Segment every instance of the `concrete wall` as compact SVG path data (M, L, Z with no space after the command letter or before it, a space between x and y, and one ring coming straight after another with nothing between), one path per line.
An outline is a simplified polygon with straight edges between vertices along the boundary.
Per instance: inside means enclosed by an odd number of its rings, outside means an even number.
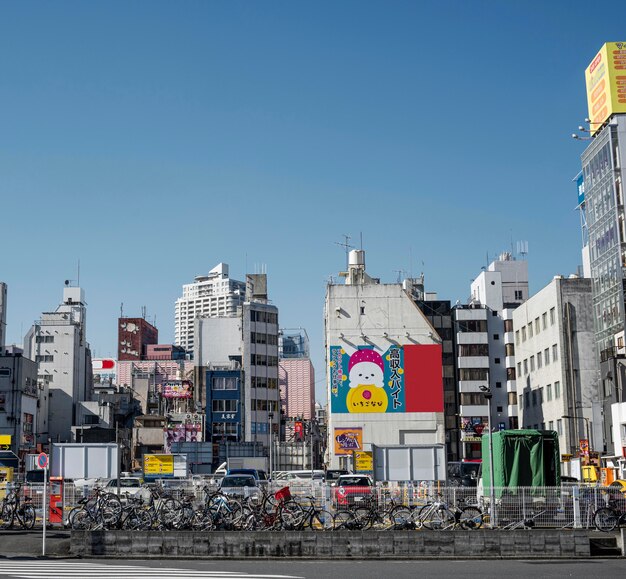
M498 531L486 530L441 532L419 531L397 531L391 532L363 531L315 532L310 531L266 532L213 532L71 531L71 555L84 557L145 558L258 558L373 559L465 558L586 558L590 556L589 532L582 530L534 529L515 531Z

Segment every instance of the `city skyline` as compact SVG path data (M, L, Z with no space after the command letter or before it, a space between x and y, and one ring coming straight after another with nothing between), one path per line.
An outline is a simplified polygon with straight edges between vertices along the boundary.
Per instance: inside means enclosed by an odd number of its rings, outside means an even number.
M575 143L570 136L587 115L584 70L604 42L620 39L626 8L615 7L611 22L587 27L588 2L525 3L523 7L455 2L434 6L379 2L305 5L189 2L182 11L166 3L89 5L66 1L52 6L25 2L0 8L0 46L14 57L1 63L0 90L6 105L0 116L0 189L6 249L0 262L0 280L8 284L6 342L20 344L33 321L59 304L65 279L78 283L78 262L90 318L87 338L95 356L114 356L120 303L126 315L139 316L143 306L160 331L161 343L174 342L174 306L182 287L220 262L229 263L234 280L267 268L269 297L279 309L280 327L305 327L311 339L311 354L317 374L317 400L324 401L323 303L327 279L344 269L343 234L366 250L367 272L387 283L424 272L427 291L436 291L441 299L467 301L471 283L486 263L521 240L529 242L529 279L532 296L556 275L574 273L580 262L581 238L574 181L585 143Z

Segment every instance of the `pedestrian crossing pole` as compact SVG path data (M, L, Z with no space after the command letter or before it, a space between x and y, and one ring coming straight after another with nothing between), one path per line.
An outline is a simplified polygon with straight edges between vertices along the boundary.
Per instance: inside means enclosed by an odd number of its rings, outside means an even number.
M42 546L42 556L45 557L46 553L46 543L47 509L47 491L48 469L48 454L41 452L37 458L37 464L39 468L44 470L43 502L42 525L43 523Z

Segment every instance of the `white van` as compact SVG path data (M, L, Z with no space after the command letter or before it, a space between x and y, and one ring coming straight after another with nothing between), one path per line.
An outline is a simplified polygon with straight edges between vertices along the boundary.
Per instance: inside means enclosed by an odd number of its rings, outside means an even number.
M312 470L314 471L308 470L303 470L289 471L286 473L287 477L286 477L289 482L296 482L300 480L304 481L308 481L312 480L317 481L323 481L325 474L323 470Z

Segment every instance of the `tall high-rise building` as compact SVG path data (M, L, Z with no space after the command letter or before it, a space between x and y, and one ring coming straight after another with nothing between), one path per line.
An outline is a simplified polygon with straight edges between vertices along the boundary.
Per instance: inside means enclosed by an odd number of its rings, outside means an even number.
M471 298L468 304L455 306L455 324L458 360L459 413L461 433L461 459L481 459L481 437L488 424L488 403L481 388L489 388L492 394L492 429L518 429L517 393L513 317L513 311L528 298L528 269L526 260L516 260L508 253L504 253L492 263L471 283Z
M71 441L71 428L75 423L75 411L77 402L87 400L93 382L91 352L86 339L86 305L84 292L81 288L65 286L63 293L63 301L54 312L45 312L26 334L24 341L24 356L38 363L38 380L43 392L43 404L48 404L48 421L47 428L39 428L40 433L46 431L52 440Z
M236 315L238 306L242 305L245 300L246 290L246 283L229 278L229 265L221 262L206 275L197 276L193 283L183 285L183 295L175 301L175 344L182 347L189 353L193 353L195 344L194 323L197 317L227 317Z
M606 43L593 59L586 70L587 93L592 140L582 155L582 172L579 178L579 205L581 209L583 236L583 262L586 266L586 274L591 276L592 282L594 332L596 349L600 357L604 424L604 440L613 442L613 452L621 455L626 444L626 339L626 234L623 169L626 165L626 104L622 93L625 88L623 69L626 62L624 43Z
M143 318L131 318L123 317L118 319L118 361L134 361L146 359L147 349L148 345L154 345L158 344L158 329L148 322Z

